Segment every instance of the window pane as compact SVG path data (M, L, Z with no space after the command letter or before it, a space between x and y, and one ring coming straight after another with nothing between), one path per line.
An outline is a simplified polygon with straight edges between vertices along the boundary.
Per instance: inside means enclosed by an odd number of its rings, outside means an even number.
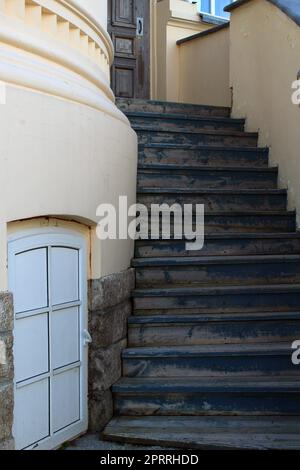
M206 13L211 13L210 4L210 0L200 0L200 11Z
M231 3L230 0L215 0L215 6L216 10L215 13L217 16L226 17L226 18L229 17L229 14L223 11L224 7Z

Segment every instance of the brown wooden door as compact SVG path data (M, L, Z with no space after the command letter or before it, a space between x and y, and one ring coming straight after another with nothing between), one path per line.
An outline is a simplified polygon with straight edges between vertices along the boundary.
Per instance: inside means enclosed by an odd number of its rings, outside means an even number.
M108 30L112 38L115 49L115 60L112 69L112 87L114 92L117 97L128 98L140 98L149 99L150 95L150 0L108 0Z

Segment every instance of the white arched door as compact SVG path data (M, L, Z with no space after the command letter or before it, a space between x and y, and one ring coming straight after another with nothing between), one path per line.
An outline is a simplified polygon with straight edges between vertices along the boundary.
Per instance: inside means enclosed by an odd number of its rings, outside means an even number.
M57 229L47 229L15 235L9 239L8 252L9 290L14 294L14 349L15 383L14 434L17 449L54 449L64 442L84 432L87 428L87 297L86 246L84 238L71 232Z

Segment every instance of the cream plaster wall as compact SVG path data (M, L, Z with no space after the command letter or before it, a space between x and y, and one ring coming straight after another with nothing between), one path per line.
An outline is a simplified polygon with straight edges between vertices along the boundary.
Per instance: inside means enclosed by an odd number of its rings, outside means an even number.
M72 2L78 7L79 7L85 10L91 15L91 17L104 27L105 30L106 28L107 16L107 7L108 3L107 0L67 0L69 3Z
M155 28L154 30L152 25L152 36L156 39L152 43L153 52L152 57L154 57L152 64L153 69L152 74L152 80L156 82L152 88L153 97L151 98L156 99L176 102L180 100L179 95L179 46L176 44L178 40L205 30L213 26L202 22L197 10L197 5L179 0L160 0L154 6L155 22L152 22Z
M230 60L230 81L233 88L233 117L247 117L247 130L259 130L259 145L264 146L270 146L271 163L279 165L281 187L289 188L289 208L298 208L298 225L300 210L300 160L299 156L300 140L300 107L293 104L291 100L292 91L291 84L296 80L300 65L300 28L285 14L276 7L265 0L254 0L232 11L231 17L230 38L231 47Z
M231 106L231 94L229 82L229 28L225 28L211 34L183 43L179 47L180 51L179 62L179 101L184 102L199 104L222 106Z
M0 185L1 189L0 212L0 259L6 259L6 240L7 224L17 220L45 216L51 216L78 221L91 228L90 232L92 252L90 277L96 278L126 269L129 265L133 254L133 241L99 241L94 234L97 220L96 210L99 203L112 203L117 205L119 195L128 195L130 205L135 202L136 182L137 139L126 117L114 106L114 97L109 85L109 68L113 55L111 43L106 31L106 6L99 10L99 2L89 1L90 14L88 18L82 10L74 10L74 2L55 0L35 0L34 9L28 9L29 4L22 0L17 0L15 9L7 8L7 3L0 3L0 71L1 89L6 93L6 103L0 105ZM0 290L5 290L7 284L5 263L0 264ZM94 15L102 26L90 19Z

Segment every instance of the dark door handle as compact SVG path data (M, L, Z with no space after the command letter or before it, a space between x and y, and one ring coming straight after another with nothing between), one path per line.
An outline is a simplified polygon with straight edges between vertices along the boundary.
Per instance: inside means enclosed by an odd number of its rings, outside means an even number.
M137 20L137 36L143 36L144 34L144 18L140 17L138 17Z

